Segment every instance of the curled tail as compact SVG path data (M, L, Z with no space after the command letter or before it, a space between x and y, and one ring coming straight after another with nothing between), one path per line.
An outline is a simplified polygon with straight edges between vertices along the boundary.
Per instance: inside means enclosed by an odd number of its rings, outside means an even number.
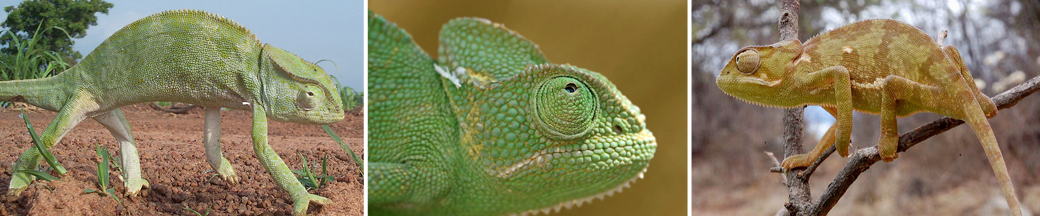
M1014 187L1004 161L1001 151L991 127L981 106L976 106L976 104L969 103L965 105L965 110L967 114L965 121L973 129L980 140L983 148L1000 186L1003 194L1010 208L1010 212L1015 216L1021 216L1021 210L1019 201L1015 193Z
M64 104L69 95L65 87L73 85L72 83L62 84L66 79L61 74L51 77L39 79L23 80L0 81L0 101L15 102L21 102L28 103L41 108L53 111L58 111Z

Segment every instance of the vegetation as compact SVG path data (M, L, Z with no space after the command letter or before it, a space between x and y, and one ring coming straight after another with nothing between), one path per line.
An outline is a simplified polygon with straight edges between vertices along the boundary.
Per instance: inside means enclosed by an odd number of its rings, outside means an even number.
M292 172L300 176L296 178L308 189L316 189L324 186L328 182L332 182L335 178L332 176L328 175L327 166L327 154L322 157L322 162L321 166L322 170L322 175L315 175L315 172L311 170L310 166L308 165L307 160L305 156L301 154L303 166L300 170L292 170Z
M82 38L86 35L86 31L90 26L97 25L97 13L107 14L114 5L102 0L39 0L35 1L24 1L16 6L10 6L3 8L8 14L5 20L0 25L18 37L0 39L0 44L9 44L14 41L24 41L31 37L39 37L39 49L56 52L66 62L74 62L82 57L80 53L74 50L72 38ZM40 32L37 26L51 26L64 29L65 33L53 32ZM13 55L21 51L9 45L1 51L7 55Z
M20 116L24 121L34 144L34 145L40 153L40 154L44 159L57 174L61 176L67 173L66 169L59 163L58 163L54 157L49 151L48 149L44 147L41 140L33 128L29 120L27 115L23 109ZM36 170L31 169L27 170L17 170L13 172L24 172L34 176L38 179L42 179L47 181L58 180L59 178L51 175L46 172L42 170Z
M98 183L100 190L86 189L82 192L87 193L96 193L102 196L109 196L109 195L121 205L121 202L115 193L114 187L109 187L110 180L109 175L109 161L112 161L112 158L107 150L107 148L103 147L98 143L96 149L97 155L101 157L101 162L97 164L97 169ZM117 168L122 169L116 161Z
M348 147L342 140L338 135L336 135L328 125L323 125L324 130L339 144L342 149L350 154L353 159L358 167L361 174L364 175L364 168L363 161L360 160L356 155L353 150Z
M68 68L69 64L65 62L59 53L41 48L39 45L43 41L41 33L52 32L56 29L65 34L65 30L59 27L49 27L42 31L38 30L43 26L38 26L37 30L40 34L34 34L32 37L23 39L18 37L13 31L3 31L0 35L0 40L8 40L7 44L10 45L5 49L10 49L16 51L10 54L4 54L0 59L0 81L28 79L37 79L55 75Z
M331 76L335 82L336 87L339 91L344 110L353 110L359 107L363 107L363 103L364 95L363 91L355 91L354 89L347 86L342 86L336 77Z
M186 206L182 207L182 209L189 211L197 216L208 216L212 207L212 205L210 205L205 211L204 213L201 213L197 211Z

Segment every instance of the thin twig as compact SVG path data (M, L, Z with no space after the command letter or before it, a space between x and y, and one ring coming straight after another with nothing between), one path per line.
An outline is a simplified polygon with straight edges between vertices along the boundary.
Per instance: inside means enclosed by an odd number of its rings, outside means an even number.
M773 153L768 151L764 151L765 154L771 159L774 164L778 169L781 165L781 164L777 159ZM787 185L786 180L786 174L782 172L778 171L777 173L780 173L781 181L782 184L786 186Z

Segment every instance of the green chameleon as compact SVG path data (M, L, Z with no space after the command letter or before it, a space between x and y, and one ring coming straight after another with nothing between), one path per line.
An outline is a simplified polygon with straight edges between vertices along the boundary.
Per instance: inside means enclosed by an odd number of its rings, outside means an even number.
M123 177L127 196L134 196L149 183L142 178L139 159L130 127L119 107L136 103L156 101L171 101L203 105L206 109L204 139L207 161L228 184L236 184L239 180L228 160L222 156L220 149L220 108L251 110L253 114L252 136L256 156L278 185L290 194L295 214L305 214L309 203L329 204L329 199L308 193L280 158L267 144L267 119L312 124L330 124L345 118L338 93L329 77L321 68L290 53L261 42L245 28L230 20L215 14L192 10L176 10L151 15L128 25L116 32L76 65L56 76L42 79L0 82L0 100L24 102L59 113L42 134L43 145L50 148L85 118L92 118L108 129L120 145L124 168ZM7 195L16 198L34 180L32 176L19 172L13 174ZM35 169L40 161L38 150L30 147L16 161L13 170Z
M369 11L368 55L369 111L368 115L369 175L369 204L372 215L426 214L431 215L489 215L546 213L577 205L618 192L643 175L656 149L656 142L651 132L645 129L645 116L601 74L572 66L549 63L536 45L501 25L483 19L471 18L455 19L443 26L440 35L439 59L435 60L422 51L405 31Z

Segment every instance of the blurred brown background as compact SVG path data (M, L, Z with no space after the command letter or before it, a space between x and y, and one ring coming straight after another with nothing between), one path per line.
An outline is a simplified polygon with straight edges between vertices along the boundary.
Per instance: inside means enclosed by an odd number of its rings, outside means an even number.
M680 0L638 2L634 1L542 1L374 1L369 1L369 9L406 30L427 53L436 58L439 32L442 25L453 18L467 16L484 18L502 24L537 44L550 62L570 64L602 73L646 115L648 129L654 133L658 143L658 148L645 176L619 194L553 215L685 215L687 210L687 122L687 3Z
M692 8L692 109L692 215L773 215L785 204L788 194L779 174L767 172L775 164L762 152L771 151L782 161L782 110L751 105L723 94L714 83L716 75L737 50L744 46L776 43L778 38L779 1L716 1L694 0ZM877 0L855 1L802 1L799 13L800 39L804 41L817 34L855 21L874 18L896 19L917 27L932 36L945 29L950 31L944 43L958 48L967 66L985 94L993 96L1027 79L1037 76L1040 62L1040 2L1009 0L977 1L958 0L942 1ZM1007 206L977 138L970 128L963 125L919 143L891 163L879 162L863 173L831 211L831 215L1007 215ZM1040 95L1033 94L1010 109L1001 110L990 122L999 142L1020 201L1031 212L1040 212L1040 125ZM879 117L856 113L852 145L858 148L876 145L879 134ZM814 202L848 159L831 155L809 179ZM812 128L825 128L834 120L824 112L807 109L804 147L806 151L815 146L821 131ZM899 120L899 132L904 133L940 117L934 114L919 114Z

